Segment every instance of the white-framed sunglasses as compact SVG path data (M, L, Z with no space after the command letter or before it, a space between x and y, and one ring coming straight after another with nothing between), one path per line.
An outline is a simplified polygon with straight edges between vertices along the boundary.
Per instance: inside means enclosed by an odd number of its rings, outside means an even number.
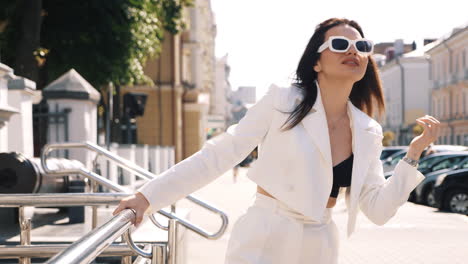
M334 52L342 53L347 52L352 45L354 45L355 49L360 53L364 55L372 54L374 45L372 41L364 38L357 39L351 40L343 36L332 36L320 46L317 51L319 54L327 48Z

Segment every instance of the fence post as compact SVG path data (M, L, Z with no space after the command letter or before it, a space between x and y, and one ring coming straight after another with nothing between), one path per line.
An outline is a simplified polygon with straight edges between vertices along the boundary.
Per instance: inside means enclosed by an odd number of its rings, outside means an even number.
M49 109L55 109L56 106L58 111L62 111L66 108L70 108L71 110L68 116L69 129L69 135L68 140L71 142L81 142L88 141L95 144L97 143L97 105L100 99L100 93L80 75L73 69L63 75L43 89L43 96L47 101L49 105ZM70 159L75 159L81 161L87 168L91 168L92 164L93 156L89 151L75 149L70 151ZM53 140L58 136L59 141L65 141L65 135L55 135L53 129L50 130L51 135L50 139Z

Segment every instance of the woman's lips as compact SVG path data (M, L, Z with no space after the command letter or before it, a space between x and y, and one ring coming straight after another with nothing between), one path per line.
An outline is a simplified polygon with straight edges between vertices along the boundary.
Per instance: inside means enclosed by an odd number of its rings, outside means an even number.
M357 59L347 59L343 61L342 64L348 65L351 66L359 66L359 63Z

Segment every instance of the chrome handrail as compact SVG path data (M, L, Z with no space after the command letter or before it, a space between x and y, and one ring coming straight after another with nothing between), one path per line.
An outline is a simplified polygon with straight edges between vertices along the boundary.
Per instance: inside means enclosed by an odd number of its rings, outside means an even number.
M41 163L46 173L55 173L54 171L50 170L45 162L45 159L49 152L55 149L83 148L94 152L101 155L105 158L118 164L122 167L134 173L139 176L149 180L157 176L156 175L141 167L134 163L111 152L106 149L94 144L90 142L86 142L84 143L58 143L46 144L42 150L41 155ZM71 174L75 173L74 170L67 170L65 169L60 171Z
M201 228L191 224L183 219L178 217L174 215L172 219L176 220L185 227L191 230L196 232L202 236L208 239L214 240L220 238L223 234L227 228L227 224L222 226L219 231L213 234L210 234ZM223 221L223 223L228 223L228 219L226 215L222 212L206 203L200 200L196 199L195 199L191 201L202 206L211 211L220 215ZM152 213L149 217L154 224L157 225L157 221ZM167 217L168 217L169 213L163 211L158 213L162 214ZM188 199L193 199L193 197L185 197Z
M65 173L72 174L79 174L96 181L112 190L127 193L131 193L127 189L85 168L81 168L77 170L71 169L51 170L47 165L47 157L50 152L55 149L82 148L92 151L102 155L109 160L116 162L122 167L146 179L152 179L158 176L124 158L121 157L101 147L90 142L86 142L84 143L60 143L46 144L42 150L41 155L41 164L45 172L49 174L61 174ZM210 239L218 239L225 231L228 224L228 218L225 213L204 202L190 195L184 198L198 205L219 215L222 220L221 228L215 233L211 234L180 218L176 215L165 211L161 209L158 213L170 219L174 219L178 220L178 223L203 237ZM161 224L152 216L150 218L155 225L164 230L168 231L168 227Z
M0 194L0 207L19 207L19 218L21 229L21 233L20 238L22 242L20 246L0 246L0 258L19 257L21 263L31 263L27 260L32 257L49 257L64 254L73 255L88 254L91 249L80 245L80 249L76 249L77 254L71 253L68 248L75 244L63 245L59 247L52 245L30 245L30 232L31 228L30 219L26 219L24 215L24 206L40 207L57 206L90 206L118 204L122 198L129 196L131 194L119 193L73 193L57 194L53 193L51 194ZM79 240L86 245L90 241L97 243L102 243L104 246L100 252L96 251L95 257L83 258L78 258L76 263L88 263L101 253L102 250L106 250L109 256L120 255L125 258L132 255L138 255L139 251L133 250L139 247L134 243L130 236L130 231L129 227L125 228L121 233L127 231L126 241L128 250L124 250L113 247L109 250L107 249L116 238L110 237L110 233L115 233L119 225L119 220L115 217L99 228L105 231L96 231L96 229L89 233ZM151 249L157 254L161 254L165 257L165 251L160 248L166 248L166 243L153 243ZM135 215L134 209L127 209L123 211L133 212L129 219L124 218L124 221L129 222ZM159 255L153 256L153 251L144 258L162 258ZM64 256L63 259L68 259L68 256ZM118 238L119 233L115 234ZM88 237L87 241L84 237Z
M45 244L23 245L0 245L0 259L6 259L22 257L33 258L49 258L67 249L71 244L57 244ZM126 256L137 256L128 246L126 243L117 243L111 245L103 251L100 255L100 257L119 256L121 257Z
M152 254L151 250L140 249L133 241L132 237L131 239L131 234L130 230L126 230L128 231L124 232L122 237L125 241L129 247L131 251L132 251L136 254L145 258L152 258Z
M134 219L136 215L134 210L130 209L125 209L101 226L93 230L89 233L70 245L68 248L56 255L47 261L46 264L75 264L88 263L92 261L107 247L121 235L130 228L132 219Z
M113 204L118 204L122 198L130 196L130 194L122 193L46 193L42 194L0 194L0 207L16 207L29 206L38 207L83 206L110 205Z

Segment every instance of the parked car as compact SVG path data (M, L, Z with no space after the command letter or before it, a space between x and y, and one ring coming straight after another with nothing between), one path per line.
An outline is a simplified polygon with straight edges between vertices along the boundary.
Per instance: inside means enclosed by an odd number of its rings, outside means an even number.
M433 172L444 169L451 168L464 160L468 155L468 151L451 151L448 152L435 153L421 159L419 163L418 169L421 173L425 174Z
M468 151L468 146L458 145L433 145L432 148L437 152L454 151Z
M427 174L439 171L439 170L448 169L452 170L457 168L458 164L459 164L468 157L468 151L460 151L458 152L447 152L435 153L420 159L418 169L420 172L426 176ZM421 191L421 195L425 197L422 201L420 196L419 198L416 189L411 192L408 200L414 202L427 202L427 195L431 195ZM387 178L393 175L393 171L387 171L386 173L384 168L384 177ZM432 196L430 202L434 207ZM434 176L427 180L430 181ZM424 184L424 181L419 185Z
M408 146L388 146L383 148L380 158L380 160L384 160L391 156L392 155L402 150L407 150L408 148Z
M391 172L392 172L400 160L406 155L407 151L408 150L401 150L390 156L385 160L383 162L382 160L384 173Z
M417 203L427 205L435 208L436 204L434 194L434 185L436 181L439 176L448 172L459 169L468 169L468 157L465 157L462 161L458 163L453 165L449 168L446 168L438 170L425 174L425 179L415 188L414 193L414 201ZM441 165L445 165L447 164L446 160L438 161L439 165L435 164L434 167L438 167Z
M386 158L387 159L382 160L383 165L384 173L387 173L393 171L400 159L401 159L406 155L407 149L407 148L394 153ZM468 147L459 145L433 145L432 148L433 149L435 153L431 154L427 156L425 155L426 151L426 150L422 153L421 158L421 160L426 157L432 156L433 155L437 153L451 152L468 151ZM420 167L421 169L421 165L420 163Z
M437 206L440 210L448 211L468 215L468 169L461 169L449 172L448 172L439 176L436 181L434 187L434 195Z

